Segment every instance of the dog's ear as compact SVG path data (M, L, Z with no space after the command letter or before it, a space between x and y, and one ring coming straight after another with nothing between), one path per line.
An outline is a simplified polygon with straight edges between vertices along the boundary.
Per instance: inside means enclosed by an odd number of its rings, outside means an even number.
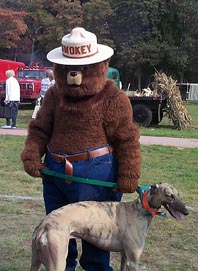
M159 184L153 184L152 186L151 184L150 194L154 194L157 190L159 186L157 185Z

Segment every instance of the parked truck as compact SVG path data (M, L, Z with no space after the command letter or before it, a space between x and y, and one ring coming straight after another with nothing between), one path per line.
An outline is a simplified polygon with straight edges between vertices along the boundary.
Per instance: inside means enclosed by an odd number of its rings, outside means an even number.
M142 92L125 91L125 92L129 99L132 105L133 109L133 120L137 125L147 127L151 125L156 125L160 123L162 119L164 114L167 110L167 100L165 96L155 94L144 89ZM121 84L119 71L115 68L110 67L108 71L108 75L106 76L110 79L113 79L116 83L116 85L120 88Z
M41 80L46 77L46 72L49 67L42 67L38 65L35 64L34 66L28 67L23 68L18 71L17 79L20 85L20 92L21 102L25 102L35 104L37 100L40 96L41 86Z
M167 99L163 96L159 95L155 96L145 96L141 95L143 96L129 96L129 98L133 108L133 122L140 126L147 127L151 125L156 125L160 123L164 115L167 111Z
M1 72L5 74L6 69L14 69L15 71L17 81L18 80L20 87L20 100L21 102L25 102L33 104L35 104L37 100L40 96L41 84L41 79L45 78L47 69L51 68L52 69L51 67L45 67L41 66L36 63L34 65L28 66L21 62L14 62L12 61L12 66L11 64L8 68L8 65L11 61L7 60L3 61L5 62L0 62L4 64L4 72L2 68ZM4 79L0 79L0 99L4 99L5 97L5 82L6 78L2 78ZM18 65L18 63L22 63L21 65Z
M0 59L0 81L5 80L6 80L6 76L5 74L6 70L11 70L11 69L15 71L15 74L19 73L18 72L19 67L20 68L24 68L25 66L26 65L22 62L13 61L9 60Z

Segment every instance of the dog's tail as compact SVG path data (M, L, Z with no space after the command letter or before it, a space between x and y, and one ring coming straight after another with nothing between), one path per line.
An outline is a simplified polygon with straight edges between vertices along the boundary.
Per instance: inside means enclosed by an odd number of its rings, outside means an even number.
M39 242L40 238L43 233L42 229L39 227L40 225L37 227L36 227L33 233L32 238L32 253L31 264L30 271L36 271L40 270L41 264L42 263L40 258L39 247Z
M46 270L51 271L56 271L63 270L65 269L67 252L68 248L68 240L66 232L57 228L55 229L48 224L42 223L44 224L41 223L34 231L32 238L32 262L30 271L38 271L42 263L45 266ZM65 238L62 237L65 235ZM69 234L68 232L68 236L69 238Z

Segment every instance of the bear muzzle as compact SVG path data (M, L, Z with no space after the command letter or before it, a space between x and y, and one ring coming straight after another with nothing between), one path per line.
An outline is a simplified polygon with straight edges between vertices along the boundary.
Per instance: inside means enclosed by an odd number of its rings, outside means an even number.
M67 77L67 81L68 85L78 85L78 86L82 84L82 71L70 71L69 73L68 71Z

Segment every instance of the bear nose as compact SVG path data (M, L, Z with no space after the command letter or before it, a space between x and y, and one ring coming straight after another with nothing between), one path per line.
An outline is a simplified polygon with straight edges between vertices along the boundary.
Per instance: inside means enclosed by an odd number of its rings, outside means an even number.
M67 81L68 85L76 85L80 86L82 83L82 72L80 71L70 71L69 73L68 71L67 77Z
M77 76L78 72L77 74L77 71L71 71L70 74L70 76L74 77Z

